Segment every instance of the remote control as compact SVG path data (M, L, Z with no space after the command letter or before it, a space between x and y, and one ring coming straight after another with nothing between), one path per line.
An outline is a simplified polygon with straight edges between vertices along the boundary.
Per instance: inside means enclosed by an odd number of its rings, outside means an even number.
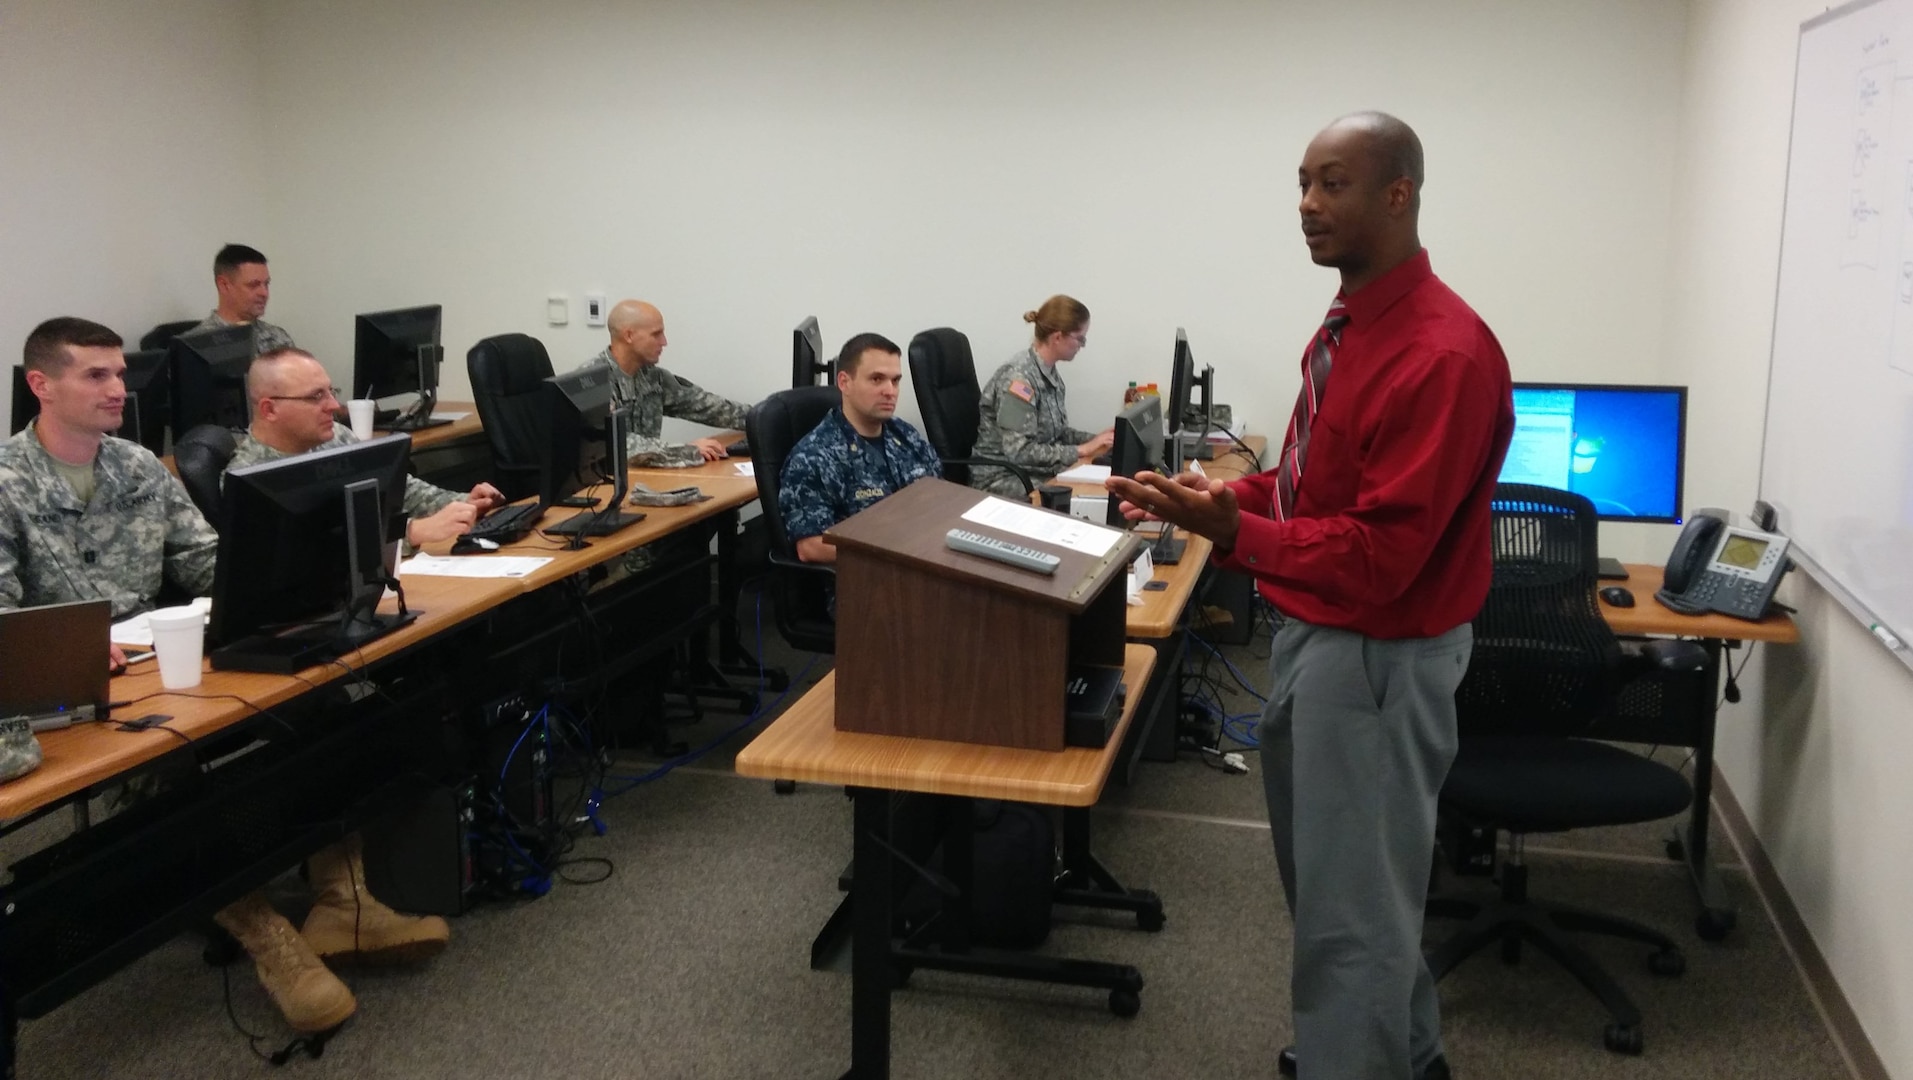
M953 528L946 533L946 546L951 549L991 559L1014 567L1052 576L1061 562L1056 554L1014 544L993 536Z

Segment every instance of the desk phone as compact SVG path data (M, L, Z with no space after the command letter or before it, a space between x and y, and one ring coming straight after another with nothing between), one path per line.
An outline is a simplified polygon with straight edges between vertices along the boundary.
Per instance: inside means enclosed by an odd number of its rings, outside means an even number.
M1783 575L1792 564L1784 557L1790 542L1786 536L1733 525L1712 514L1698 513L1691 519L1671 552L1657 600L1674 611L1695 615L1715 612L1754 621L1763 618Z

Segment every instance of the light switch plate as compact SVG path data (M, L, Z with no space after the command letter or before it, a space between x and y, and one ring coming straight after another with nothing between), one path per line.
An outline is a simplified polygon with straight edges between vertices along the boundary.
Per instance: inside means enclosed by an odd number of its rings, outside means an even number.
M568 309L568 297L562 294L550 294L547 301L547 319L550 326L562 326L567 325L569 320Z

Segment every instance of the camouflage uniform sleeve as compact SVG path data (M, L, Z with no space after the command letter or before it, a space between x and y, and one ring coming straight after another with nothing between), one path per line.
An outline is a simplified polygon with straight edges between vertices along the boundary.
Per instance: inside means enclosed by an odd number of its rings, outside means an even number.
M464 499L464 495L438 487L415 476L408 476L402 503L404 512L414 518L426 517L436 513L453 503Z
M1075 464L1078 459L1077 442L1065 444L1041 441L1041 411L1034 402L1019 395L1010 388L1010 383L1018 378L1013 365L999 372L998 405L996 417L997 432L1003 448L1002 456L1037 473L1052 475ZM1043 392L1028 380L1021 380L1032 397Z
M925 436L914 427L904 425L904 442L910 453L910 461L907 474L910 482L926 477L942 478L944 474L941 458Z
M0 610L12 609L20 606L24 591L19 575L21 546L25 538L15 508L19 504L9 497L5 505L0 507ZM9 470L0 470L0 494L11 493L16 487L18 478Z
M667 373L664 382L664 409L665 415L715 427L742 430L745 425L748 407L707 391L676 375Z
M811 452L802 443L785 463L778 498L778 506L788 538L793 544L803 539L824 534L837 520L823 455Z
M166 537L164 545L166 573L181 587L194 596L207 596L212 591L218 543L218 535L205 520L180 483L169 475L164 486L166 494Z

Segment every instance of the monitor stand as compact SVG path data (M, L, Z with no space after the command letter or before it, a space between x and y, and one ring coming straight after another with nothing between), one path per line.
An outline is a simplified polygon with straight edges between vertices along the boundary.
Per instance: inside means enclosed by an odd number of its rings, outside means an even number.
M1598 561L1597 575L1600 580L1627 580L1630 576L1624 565L1619 560L1609 557L1600 557Z
M213 669L290 675L313 666L327 663L415 620L419 612L409 611L355 618L342 627L339 616L273 633L250 636L211 651Z
M436 391L421 394L415 403L402 412L395 412L386 417L375 416L376 426L389 432L408 432L448 425L454 422L450 419L433 418L432 413L435 406Z

